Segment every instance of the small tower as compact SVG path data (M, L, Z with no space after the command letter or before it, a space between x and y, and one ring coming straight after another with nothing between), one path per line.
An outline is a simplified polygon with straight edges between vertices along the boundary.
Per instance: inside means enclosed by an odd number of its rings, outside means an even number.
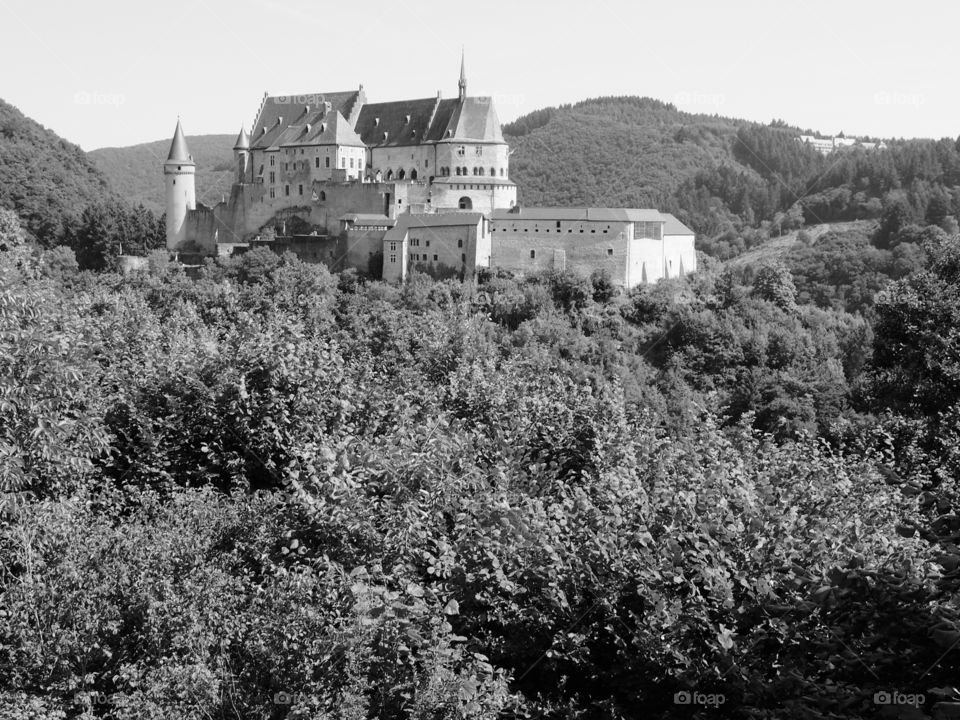
M237 163L238 171L237 182L242 183L249 182L248 173L250 149L249 137L242 125L234 146L235 156Z
M460 76L458 85L459 87L459 98L462 103L466 97L467 82L465 72L465 61L464 52L462 48L461 65Z
M164 174L166 189L166 230L167 250L176 251L186 239L187 231L186 219L189 210L195 210L195 164L189 152L179 119L177 123L167 160L164 164Z

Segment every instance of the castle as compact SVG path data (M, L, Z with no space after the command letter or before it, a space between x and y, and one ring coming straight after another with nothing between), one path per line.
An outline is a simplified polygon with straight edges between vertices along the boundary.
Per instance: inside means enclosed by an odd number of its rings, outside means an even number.
M605 267L618 285L629 286L695 271L693 233L672 216L649 210L519 208L516 185L510 180L508 147L491 97L468 97L465 67L461 58L457 97L369 103L363 90L263 98L249 134L242 127L234 145L236 173L229 198L209 208L195 201L195 167L179 119L165 164L167 249L180 255L222 256L257 245L292 251L306 261L321 262L336 270L352 267L390 281L403 281L410 269L468 277L484 266L515 270L568 269L586 273Z

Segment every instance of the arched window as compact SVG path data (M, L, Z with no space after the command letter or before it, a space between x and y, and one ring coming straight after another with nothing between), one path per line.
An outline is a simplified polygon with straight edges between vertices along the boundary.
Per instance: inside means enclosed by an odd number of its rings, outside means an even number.
M410 175L410 177L413 181L417 179L417 171L416 169L412 169Z
M319 195L319 199L322 201L325 201L326 199L325 191L320 191Z
M485 174L485 170L483 167L479 167L478 170L478 175L482 176Z
M464 196L459 199L458 205L459 209L466 210L472 209L472 200L468 197Z
M388 169L387 171L386 178L388 181L393 179L393 173L392 169Z
M458 167L456 167L456 175L459 176L461 175L461 169L458 165Z
M496 175L496 169L493 167L491 167L490 170L490 176L492 177Z
M405 170L401 168L398 172L398 179L404 179L406 174Z

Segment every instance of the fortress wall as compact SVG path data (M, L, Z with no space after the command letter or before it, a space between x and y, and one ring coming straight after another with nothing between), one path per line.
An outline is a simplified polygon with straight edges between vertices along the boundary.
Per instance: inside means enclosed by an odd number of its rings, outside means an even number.
M572 234L516 233L498 228L492 235L491 266L528 272L565 269L586 277L597 269L606 269L615 285L624 286L628 284L627 270L630 248L624 234L617 234L602 236Z
M217 255L216 241L217 219L213 209L201 204L192 210L188 210L184 223L185 227L185 240L170 250L179 251L194 245L202 254Z

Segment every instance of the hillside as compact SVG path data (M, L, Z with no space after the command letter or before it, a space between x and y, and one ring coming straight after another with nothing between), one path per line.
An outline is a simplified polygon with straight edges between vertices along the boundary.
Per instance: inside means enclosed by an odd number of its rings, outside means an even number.
M503 127L512 148L511 175L520 188L521 203L532 205L593 205L645 207L663 205L683 183L702 169L730 161L732 147L738 128L747 123L738 120L679 112L674 106L647 98L593 98L573 105L537 111Z
M28 231L46 245L61 239L70 220L78 217L88 204L115 200L106 176L81 149L26 116L13 106L0 99L0 207L15 210Z
M92 161L109 179L112 186L133 204L139 203L159 214L164 211L164 187L162 173L162 164L169 150L170 140L166 139L128 147L104 148L91 151L88 155ZM229 195L234 170L233 147L235 135L203 135L187 137L188 146L197 164L197 201L210 205L219 201L222 195Z

